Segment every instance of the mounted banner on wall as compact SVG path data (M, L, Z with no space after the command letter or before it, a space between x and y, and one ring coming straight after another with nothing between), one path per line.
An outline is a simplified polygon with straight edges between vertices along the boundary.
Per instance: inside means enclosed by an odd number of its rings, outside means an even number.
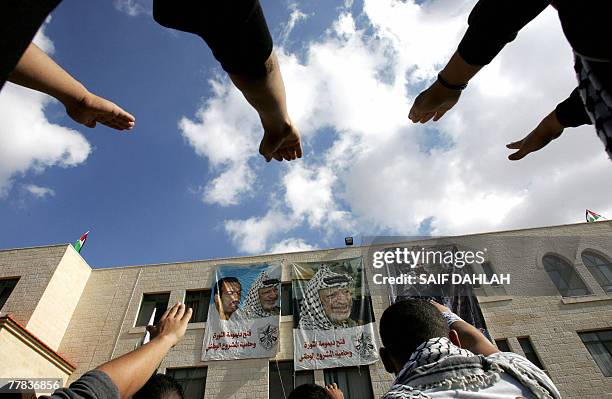
M292 270L294 337L294 366L295 370L320 369L371 364L378 360L378 350L376 342L373 312L361 257L342 260L292 264Z
M281 267L277 262L245 265L223 265L216 268L212 284L207 324L204 335L202 361L275 357L278 349L280 309L280 289Z

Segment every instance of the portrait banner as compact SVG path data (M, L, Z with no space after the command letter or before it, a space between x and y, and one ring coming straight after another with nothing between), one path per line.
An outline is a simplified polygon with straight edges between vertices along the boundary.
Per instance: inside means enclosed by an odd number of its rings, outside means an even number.
M361 257L334 261L299 263L292 263L292 270L294 337L294 368L298 370L319 369L372 364L378 360L378 349L375 333L374 316Z
M280 312L280 290L281 268L277 262L245 265L223 265L216 268L211 288L211 297L206 328L204 333L202 361L275 357L278 349Z

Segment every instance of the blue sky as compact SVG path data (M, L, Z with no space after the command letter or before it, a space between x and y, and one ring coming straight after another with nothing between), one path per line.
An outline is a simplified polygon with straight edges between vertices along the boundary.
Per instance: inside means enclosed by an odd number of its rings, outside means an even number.
M546 151L518 163L510 163L503 145L526 134L574 85L568 48L552 12L541 16L475 80L457 108L440 123L426 127L411 125L405 116L415 95L431 81L460 38L473 1L396 2L392 0L338 1L262 1L275 42L287 88L290 114L303 134L306 158L293 164L264 162L255 151L261 134L255 114L232 88L201 38L161 28L150 18L148 2L126 1L83 2L64 0L44 27L44 36L53 43L52 57L95 93L113 101L137 117L137 127L127 135L104 128L87 129L72 122L58 104L8 86L0 96L0 143L6 144L0 166L0 249L72 242L88 229L92 232L81 254L94 267L157 263L342 246L345 235L410 234L457 234L582 221L585 208L612 213L611 190L600 183L609 175L609 164L593 132L587 127L579 134L565 135ZM51 155L27 126L12 121L28 109L41 108L42 129L39 133L58 142L59 150ZM244 143L234 148L219 148L215 143L222 139ZM25 136L33 144L17 151L12 145ZM543 68L541 60L549 61L551 66Z

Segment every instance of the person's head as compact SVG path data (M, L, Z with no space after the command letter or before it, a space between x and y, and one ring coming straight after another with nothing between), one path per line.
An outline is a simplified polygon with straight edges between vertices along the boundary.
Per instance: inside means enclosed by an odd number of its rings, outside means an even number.
M391 373L397 374L408 360L417 347L430 339L440 337L448 337L455 345L461 346L456 332L449 329L439 310L427 300L419 299L406 299L393 304L384 311L379 323L380 333L383 347L380 348L380 355L386 370Z
M241 283L236 277L225 277L218 280L214 287L213 293L215 305L220 315L221 319L229 319L233 313L237 310L241 300Z
M328 399L330 398L325 389L325 388L315 384L304 384L297 387L289 394L288 399Z
M260 303L263 310L267 312L271 312L276 308L279 296L278 289L278 285L267 285L269 286L264 285L263 287L258 289L258 294Z
M132 399L183 399L183 390L180 384L173 378L164 374L155 374L147 381L143 387L132 396Z
M351 288L345 285L344 287L332 287L319 290L319 297L324 311L332 323L338 324L341 323L349 318L351 313L353 300Z

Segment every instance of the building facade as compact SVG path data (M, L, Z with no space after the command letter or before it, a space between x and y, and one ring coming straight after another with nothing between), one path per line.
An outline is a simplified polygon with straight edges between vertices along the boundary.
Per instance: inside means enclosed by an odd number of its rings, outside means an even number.
M358 256L367 257L372 248L355 247L294 253L163 264L92 269L69 244L42 247L0 250L0 373L0 377L60 377L68 384L87 371L138 346L144 334L148 310L181 301L197 308L184 338L163 360L159 371L171 374L188 386L188 396L208 399L217 398L256 399L285 397L296 383L311 381L322 384L333 379L348 390L348 398L377 398L387 390L393 379L380 362L367 366L293 373L292 317L288 306L283 306L279 351L276 358L205 362L200 361L210 289L216 265L276 261L282 262L282 298L288 302L291 277L289 263L341 259ZM524 355L546 370L565 398L593 398L612 397L612 222L599 222L453 237L453 245L487 249L487 263L472 266L475 273L511 274L512 283L508 285L484 285L474 288L491 336L500 348ZM376 321L389 304L389 286L374 284L372 277L380 271L364 261ZM424 247L436 245L438 238L404 243Z

